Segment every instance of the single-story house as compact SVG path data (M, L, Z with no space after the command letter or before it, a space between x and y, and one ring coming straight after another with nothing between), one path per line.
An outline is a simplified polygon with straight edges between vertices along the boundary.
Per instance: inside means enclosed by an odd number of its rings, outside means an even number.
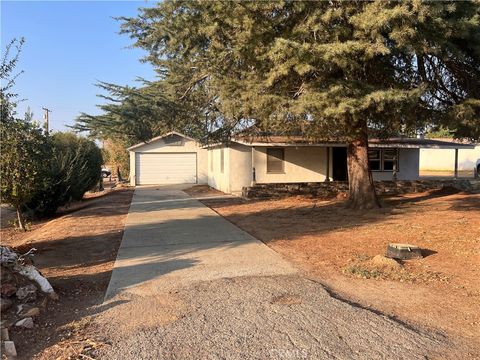
M338 142L308 142L300 138L274 136L266 137L236 138L225 144L203 146L193 139L178 132L172 132L128 148L130 155L130 185L171 184L178 183L207 184L226 193L241 194L243 188L256 183L286 183L336 181L347 181L347 161L346 144ZM370 165L375 180L414 180L419 178L419 152L421 148L456 149L474 147L471 145L425 139L403 138L394 138L383 140L369 140Z

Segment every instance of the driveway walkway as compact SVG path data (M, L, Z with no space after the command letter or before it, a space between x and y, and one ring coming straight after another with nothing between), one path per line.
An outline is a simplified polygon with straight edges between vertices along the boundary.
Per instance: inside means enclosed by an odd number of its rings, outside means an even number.
M107 299L122 291L135 292L140 285L142 295L146 292L148 282L148 291L154 293L180 288L195 282L242 276L281 275L292 274L296 271L275 252L204 205L180 190L182 186L137 187L134 194L126 223L122 241L106 295Z
M331 296L322 285L298 273L276 253L183 192L177 187L141 187L136 189L105 303L98 307L95 321L109 346L104 346L95 354L98 359L329 359L423 359L474 358L467 348L439 334L414 328Z

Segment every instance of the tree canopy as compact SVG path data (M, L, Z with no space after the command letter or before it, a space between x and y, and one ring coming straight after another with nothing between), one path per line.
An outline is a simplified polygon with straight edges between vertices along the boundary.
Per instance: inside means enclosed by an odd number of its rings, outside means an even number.
M18 62L22 47L24 43L24 38L20 39L13 39L7 44L0 63L0 78L1 82L0 87L0 121L7 121L13 118L16 114L15 109L18 101L18 94L12 92L12 87L14 86L16 78L23 72L13 73Z
M96 116L83 113L77 118L75 129L81 131L89 131L91 136L105 140L120 140L127 144L132 144L151 139L151 138L172 130L180 130L191 136L198 138L204 135L204 116L199 111L199 107L188 101L183 101L179 106L179 96L170 92L175 89L165 81L149 82L143 81L142 86L138 88L101 82L96 85L105 93L97 95L107 102L97 106L102 110L102 114Z
M285 1L245 2L220 1L214 2L172 0L160 3L157 7L142 9L139 17L124 19L122 29L136 40L135 45L149 51L147 58L160 72L182 79L178 82L185 92L202 85L218 98L217 106L225 117L235 119L253 119L261 127L287 132L295 128L314 138L343 137L356 139L359 124L366 121L371 131L384 136L401 133L412 133L425 124L447 122L459 131L478 115L480 69L479 2L428 2L342 1L334 2Z

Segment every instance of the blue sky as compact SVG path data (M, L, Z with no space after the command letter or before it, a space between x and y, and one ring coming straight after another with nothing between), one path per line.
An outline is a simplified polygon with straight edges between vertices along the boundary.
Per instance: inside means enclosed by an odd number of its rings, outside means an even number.
M28 99L18 107L18 113L23 114L28 105L33 112L35 120L41 120L43 116L43 105L53 110L50 116L50 128L56 130L66 130L66 125L72 125L76 116L82 111L93 114L99 113L95 106L103 101L95 96L100 92L94 85L97 80L121 84L135 85L135 78L140 77L153 80L155 74L150 64L141 64L139 59L146 54L138 49L126 48L133 42L127 35L118 35L120 23L111 17L118 16L136 16L138 8L154 6L154 2L138 1L5 1L1 0L1 41L2 55L7 43L13 38L25 37L26 42L23 48L18 68L25 71L18 79L14 90L23 98Z

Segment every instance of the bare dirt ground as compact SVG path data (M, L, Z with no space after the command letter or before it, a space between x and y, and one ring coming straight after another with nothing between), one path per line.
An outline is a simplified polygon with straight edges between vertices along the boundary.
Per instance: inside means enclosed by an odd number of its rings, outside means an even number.
M318 280L334 293L347 300L417 326L440 332L454 338L466 341L479 355L480 322L480 194L473 195L444 191L413 194L383 199L384 205L381 209L361 212L344 209L342 200L323 201L301 197L280 200L250 201L239 199L208 199L203 202L244 230L261 240L306 271L307 276ZM425 256L422 260L410 260L393 267L371 261L375 255L384 254L388 243L411 243L421 247Z
M222 192L212 188L210 186L206 185L196 185L182 191L186 192L189 195L193 197L201 197L205 196L208 197L221 196L226 194Z
M111 272L121 240L125 221L133 193L132 189L124 188L111 191L87 195L86 199L60 211L55 219L31 223L31 231L20 232L11 228L1 229L2 245L7 245L22 253L33 247L37 249L34 263L48 279L60 297L58 301L50 301L35 320L36 328L19 330L12 327L9 335L15 343L20 359L60 359L77 358L81 352L99 345L88 335L89 317L92 313L102 311L101 307L95 306L101 303L110 279ZM2 314L2 319L12 314Z

